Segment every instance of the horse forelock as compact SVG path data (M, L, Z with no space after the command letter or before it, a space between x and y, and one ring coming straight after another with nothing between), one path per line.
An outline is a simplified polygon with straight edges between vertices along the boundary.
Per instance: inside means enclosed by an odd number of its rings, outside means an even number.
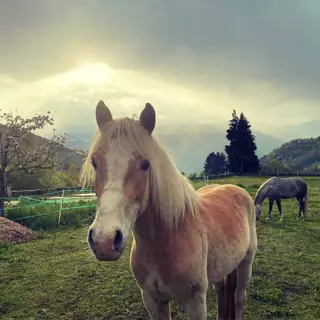
M88 156L82 168L81 177L82 184L91 184L94 180L95 174L91 164L91 155L98 149L107 144L110 139L116 141L119 147L124 153L128 150L133 148L137 153L150 162L149 176L148 181L149 192L144 193L146 197L145 202L152 201L152 206L156 214L158 214L165 224L170 228L177 226L186 213L195 216L198 209L198 196L189 180L179 172L172 159L163 146L160 145L152 135L148 134L146 130L141 126L138 120L127 118L112 120L105 126L103 131L98 131L95 135L91 143Z

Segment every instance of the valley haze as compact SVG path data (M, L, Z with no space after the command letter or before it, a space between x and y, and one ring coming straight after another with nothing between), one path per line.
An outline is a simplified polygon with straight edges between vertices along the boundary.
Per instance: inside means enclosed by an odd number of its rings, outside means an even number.
M228 127L228 122L226 121L224 130L221 124L210 124L206 123L198 124L187 124L179 126L167 126L158 122L154 134L155 138L166 148L172 156L179 170L186 173L201 172L206 158L210 152L224 152L224 147L228 142L226 138L226 131ZM259 158L279 147L284 143L296 138L305 138L316 137L320 135L320 120L312 122L315 130L308 130L310 123L300 124L278 128L277 132L274 128L274 136L268 133L259 131L252 127L253 133L256 137L257 150L257 154ZM70 131L68 142L70 147L88 149L92 137L96 129L94 126L92 130L76 131ZM306 127L305 132L300 129ZM156 130L159 124L160 129Z

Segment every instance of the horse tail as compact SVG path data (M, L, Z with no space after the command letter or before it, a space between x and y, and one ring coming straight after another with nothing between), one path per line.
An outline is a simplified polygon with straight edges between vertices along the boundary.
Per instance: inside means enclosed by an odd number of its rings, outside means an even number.
M222 319L235 319L235 301L234 297L236 288L237 280L237 268L234 270L224 278L224 318Z
M308 208L308 191L306 187L306 192L304 197L303 200L304 204L303 209L303 213L304 217L306 217Z

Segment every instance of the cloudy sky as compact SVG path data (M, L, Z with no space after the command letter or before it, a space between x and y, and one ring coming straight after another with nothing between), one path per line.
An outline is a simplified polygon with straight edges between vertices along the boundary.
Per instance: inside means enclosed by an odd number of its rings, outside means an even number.
M25 116L48 110L55 112L57 127L64 131L95 128L94 109L98 100L105 100L115 116L138 114L148 100L157 110L159 125L182 123L193 123L214 122L226 126L233 110L244 111L254 127L271 134L274 127L319 118L320 82L320 0L241 0L196 1L186 0L162 1L156 0L118 1L104 0L0 0L0 109L5 110L17 110Z

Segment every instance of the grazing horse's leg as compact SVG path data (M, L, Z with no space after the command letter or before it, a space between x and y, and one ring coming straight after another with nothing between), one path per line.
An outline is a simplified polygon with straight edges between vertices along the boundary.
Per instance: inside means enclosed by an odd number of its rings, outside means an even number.
M296 217L297 220L300 218L302 209L303 209L303 206L301 202L302 202L302 198L298 196L296 198L298 203L299 209L299 211Z
M142 290L142 296L144 304L152 320L171 320L170 309L170 304L168 301L162 302L158 301L152 296L152 292L150 292L146 290Z
M268 216L266 220L272 219L272 211L274 200L270 198L269 199L269 212Z
M280 215L280 220L283 221L284 220L282 212L281 203L281 199L279 198L277 199L276 200L277 205Z
M244 318L244 309L246 294L246 289L250 281L252 273L252 268L254 257L254 253L250 250L247 255L242 261L239 265L237 269L237 283L235 293L235 319L238 320L243 320Z
M299 211L296 218L298 219L301 218L301 212L303 211L305 203L304 202L303 197L302 197L298 199L299 203Z

